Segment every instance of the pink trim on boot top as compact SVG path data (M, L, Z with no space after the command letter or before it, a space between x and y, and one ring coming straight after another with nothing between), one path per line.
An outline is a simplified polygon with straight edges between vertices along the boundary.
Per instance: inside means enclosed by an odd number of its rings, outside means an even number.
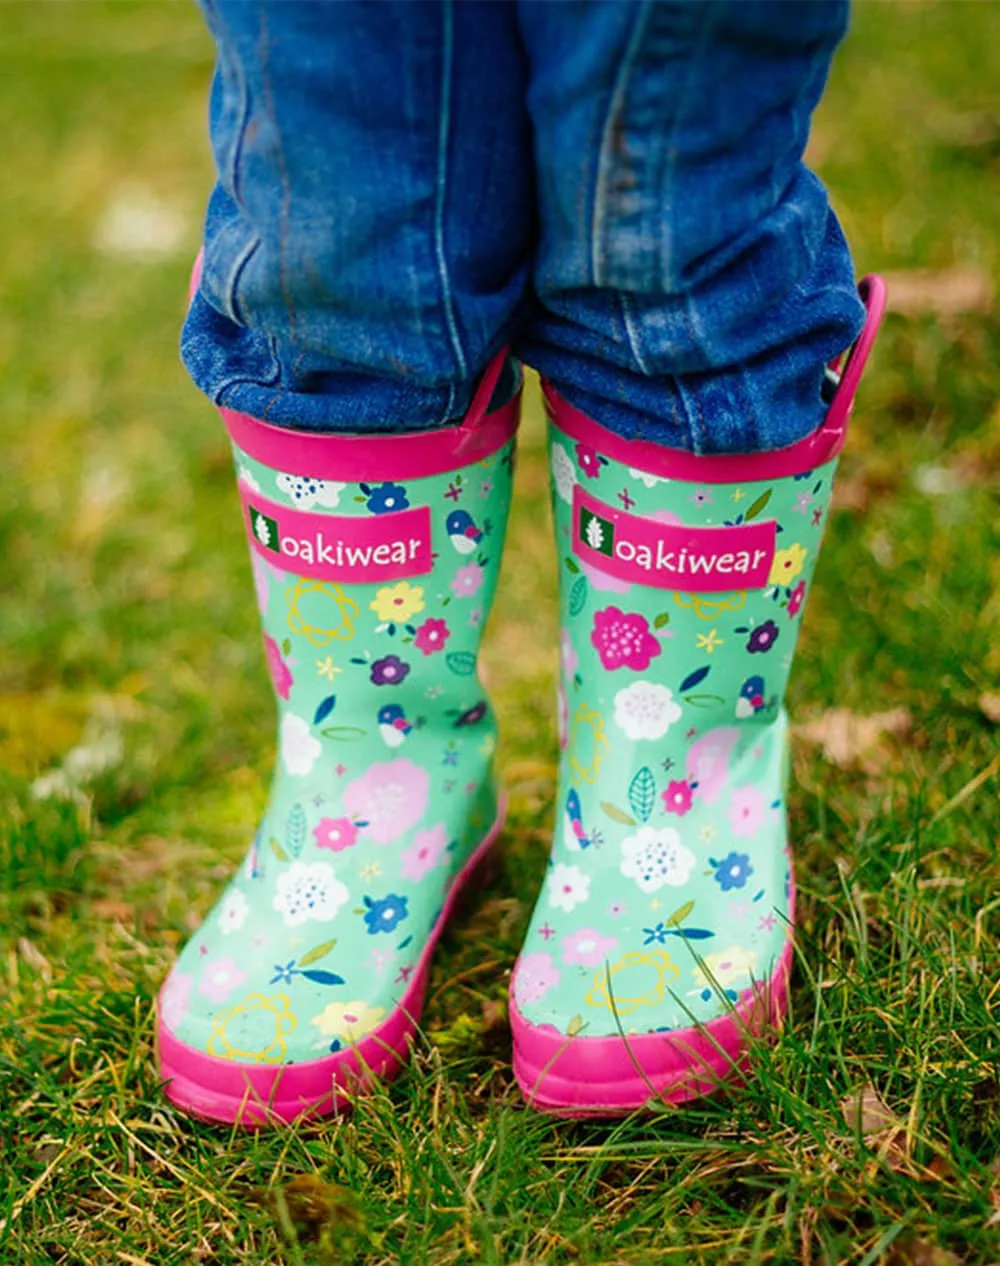
M623 1116L656 1100L676 1104L712 1093L744 1068L751 1042L778 1024L786 1010L793 946L788 942L770 979L747 991L731 1011L707 1023L680 1030L634 1036L569 1037L548 1026L531 1025L519 1012L512 994L509 1004L514 1044L514 1073L529 1106L545 1112L568 1117Z
M423 1006L433 952L459 896L502 829L507 807L502 796L495 823L457 876L447 896L405 994L384 1022L358 1044L317 1060L296 1064L272 1065L241 1063L215 1057L182 1043L157 1018L159 1065L166 1095L177 1107L200 1118L255 1128L278 1120L289 1122L301 1116L323 1117L350 1107L352 1098L379 1080L392 1080L408 1057L409 1046Z
M239 449L271 469L299 475L353 482L383 480L390 469L394 480L429 477L467 466L491 456L512 438L518 426L520 391L509 403L478 421L464 421L462 425L421 432L359 436L297 431L275 426L223 408L219 410L230 436Z
M744 454L702 455L669 448L647 440L627 440L602 426L570 404L548 382L542 385L555 427L571 438L590 447L625 466L668 479L703 484L763 481L799 475L819 467L839 454L846 440L847 423L861 376L885 311L886 291L884 280L872 274L861 281L859 291L868 311L861 334L848 353L839 384L822 426L796 444L777 450Z

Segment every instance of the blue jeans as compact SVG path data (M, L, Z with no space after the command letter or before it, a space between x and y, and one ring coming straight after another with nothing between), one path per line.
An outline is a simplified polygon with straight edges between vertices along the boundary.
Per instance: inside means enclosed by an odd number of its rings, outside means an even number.
M201 0L219 51L209 119L219 179L208 204L203 275L183 330L181 354L197 385L217 403L281 425L323 431L392 431L438 427L461 416L490 355L508 344L575 405L616 432L702 453L764 450L793 443L822 422L824 365L851 343L863 323L848 250L821 183L801 162L810 120L847 21L847 0L243 0Z

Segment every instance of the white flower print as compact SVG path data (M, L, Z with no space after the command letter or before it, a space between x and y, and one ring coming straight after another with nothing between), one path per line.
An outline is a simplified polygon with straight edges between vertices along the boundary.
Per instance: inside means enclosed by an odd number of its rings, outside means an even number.
M218 927L221 934L227 936L240 929L246 920L249 910L249 905L245 894L238 890L232 890L225 895L220 904L218 916Z
M554 483L557 494L566 504L572 504L573 489L577 481L576 469L571 459L564 448L556 442L552 445L551 456L551 466Z
M259 483L251 471L246 467L241 465L238 469L238 483L242 485L252 492L258 494L262 491Z
M615 694L614 722L631 741L657 740L665 736L671 726L679 720L683 709L674 701L672 691L665 686L640 679Z
M322 748L320 742L311 735L308 722L302 718L293 714L286 714L282 719L280 729L280 747L282 763L289 774L300 777L310 773L321 753Z
M548 881L548 894L549 906L569 912L589 899L591 878L577 866L559 862L551 870Z
M276 485L297 507L305 509L318 505L328 508L336 508L339 504L340 494L347 485L343 482L324 480L306 476L300 477L282 473L276 476Z
M654 828L647 825L639 828L637 834L627 837L622 843L623 858L619 871L627 878L632 879L643 892L652 893L664 886L679 887L687 882L696 863L695 855L684 845L678 832L672 828Z
M646 488L651 488L661 483L666 483L670 482L669 480L634 468L628 468L628 472L629 476L638 480L644 484Z
M286 926L295 927L310 921L327 922L333 919L349 896L346 886L336 879L332 866L323 862L309 864L296 862L278 878L277 891L272 901L273 908L281 914Z

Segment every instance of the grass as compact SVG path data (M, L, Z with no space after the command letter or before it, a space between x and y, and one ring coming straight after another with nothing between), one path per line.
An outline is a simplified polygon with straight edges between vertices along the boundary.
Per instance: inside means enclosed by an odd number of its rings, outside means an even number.
M793 820L803 901L792 1016L778 1042L759 1053L750 1085L726 1098L615 1124L557 1123L526 1111L513 1083L502 1001L546 857L555 769L553 568L537 538L546 485L538 407L527 417L511 546L487 655L505 732L502 761L513 807L496 880L475 898L436 962L423 1036L405 1076L337 1122L248 1136L191 1122L169 1110L158 1089L151 1050L153 998L173 955L222 885L262 804L272 750L272 718L225 440L175 361L176 333L210 171L202 121L211 52L194 8L174 3L6 3L0 13L0 119L7 165L0 209L0 424L4 435L0 546L0 1262L34 1263L653 1262L951 1263L1000 1261L1000 889L997 733L979 703L1000 681L1000 327L986 302L944 304L956 268L997 283L999 10L995 4L861 5L818 119L813 146L863 270L939 271L927 309L891 316L860 402L792 694L800 717L844 706L865 717L903 706L914 718L907 739L842 765L797 745ZM109 207L152 200L165 250L144 258L102 248ZM71 799L33 797L32 781L62 768L84 788ZM862 1120L850 1106L868 1086Z

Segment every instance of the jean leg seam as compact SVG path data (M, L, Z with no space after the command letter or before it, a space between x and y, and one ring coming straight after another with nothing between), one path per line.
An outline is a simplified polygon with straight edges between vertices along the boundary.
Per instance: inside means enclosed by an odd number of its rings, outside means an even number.
M593 213L591 223L591 256L590 263L593 286L604 286L600 264L608 209L608 178L612 163L611 153L617 122L622 113L630 78L638 53L642 37L648 24L652 10L653 0L642 0L636 12L635 22L612 91L602 133L595 184Z
M454 21L452 0L446 0L443 10L441 101L439 120L437 178L437 191L434 232L434 251L442 293L442 300L449 337L459 371L463 379L468 375L467 363L459 334L452 291L445 252L444 229L448 168L448 147L451 129L451 102L454 47Z

